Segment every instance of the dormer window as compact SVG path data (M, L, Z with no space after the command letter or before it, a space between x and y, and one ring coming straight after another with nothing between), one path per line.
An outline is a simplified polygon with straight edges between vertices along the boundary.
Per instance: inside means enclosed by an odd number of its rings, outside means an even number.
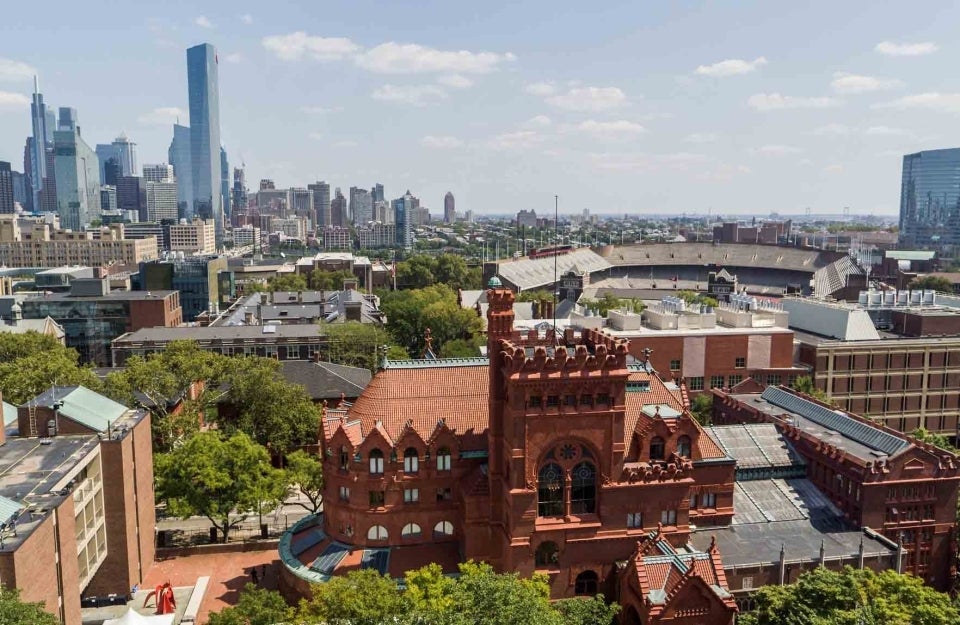
M369 470L370 474L383 474L384 470L384 457L383 452L378 449L373 449L369 455Z
M664 460L665 456L665 440L658 436L652 439L650 446L650 460Z

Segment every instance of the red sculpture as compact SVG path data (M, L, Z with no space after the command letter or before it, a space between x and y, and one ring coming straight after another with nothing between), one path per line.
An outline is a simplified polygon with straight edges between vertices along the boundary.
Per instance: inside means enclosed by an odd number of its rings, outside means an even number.
M168 614L173 614L176 610L176 602L173 589L169 581L161 585L159 585L146 596L143 606L145 609L151 597L155 597L157 606L155 614L159 615Z

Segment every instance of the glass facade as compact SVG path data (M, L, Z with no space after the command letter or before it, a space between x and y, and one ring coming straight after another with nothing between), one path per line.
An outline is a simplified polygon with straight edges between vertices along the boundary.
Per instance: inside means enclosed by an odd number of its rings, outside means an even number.
M101 215L100 189L101 185L99 159L96 154L82 139L78 130L72 130L57 130L54 134L54 164L57 183L56 188L57 212L60 217L62 227L66 229L79 230Z
M193 216L193 189L191 165L191 140L190 127L174 124L174 135L168 150L168 162L174 167L174 175L177 181L177 200L179 217L191 220Z
M223 229L223 211L220 179L221 163L221 153L219 103L218 60L216 50L211 44L201 44L187 49L188 88L190 121L190 146L193 198L193 215L214 220L216 225L216 236L218 249L222 245Z
M905 155L903 161L900 215L900 246L941 248L957 245L960 241L960 148L926 151Z

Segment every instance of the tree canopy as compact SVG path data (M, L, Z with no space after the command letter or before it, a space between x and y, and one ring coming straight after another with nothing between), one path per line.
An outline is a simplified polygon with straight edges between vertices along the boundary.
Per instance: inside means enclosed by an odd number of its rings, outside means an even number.
M464 258L459 255L446 253L435 256L424 254L415 254L403 261L397 263L396 276L397 284L402 288L418 289L435 285L446 285L455 291L459 289L482 289L482 275L479 267L468 267Z
M227 541L230 530L243 520L244 516L230 518L231 513L242 515L276 506L286 495L288 482L283 471L273 468L267 450L250 439L246 434L237 433L225 440L217 430L195 434L167 453L155 454L156 498L166 502L169 510L175 515L184 518L197 515L206 517L221 534L223 542Z
M713 411L713 394L709 392L702 392L691 400L690 412L701 425L710 425L712 421Z
M743 625L946 625L960 622L960 611L952 605L949 596L926 586L920 578L888 570L878 574L868 569L854 569L847 566L841 573L819 568L800 576L796 584L781 586L764 586L753 595L754 611L739 616L738 623Z
M792 388L797 391L803 393L823 402L830 403L826 393L817 387L812 377L810 376L799 376L793 383Z
M323 499L323 474L322 463L319 456L302 450L297 450L287 456L286 461L287 479L299 494L303 495L309 503L308 505L298 501L293 503L302 507L312 514L315 514L321 510Z
M20 590L16 588L9 588L5 586L0 586L0 624L33 625L57 625L61 622L53 615L45 611L43 603L24 602L19 598Z
M365 368L373 372L377 371L383 356L381 349L386 346L387 348L394 347L391 335L383 328L375 324L352 321L341 323L323 324L321 331L327 336L327 349L326 356L329 361L345 365ZM404 353L403 358L409 357Z
M635 298L619 298L610 293L606 293L602 298L596 299L583 299L579 302L586 308L595 311L600 316L606 317L610 310L625 309L636 314L642 312L645 307L641 299Z
M78 365L78 352L62 345L52 337L31 330L22 334L0 333L0 386L5 401L18 405L26 402L54 385L62 386L81 385L95 391L100 391L101 382L90 367Z
M320 269L316 269L310 272L307 281L311 289L323 291L338 291L343 289L343 284L345 280L355 279L356 276L351 272L347 270L327 271Z
M389 321L387 327L395 343L406 349L411 357L420 358L424 350L426 329L430 329L435 353L444 354L444 344L458 340L479 343L484 321L478 317L475 311L461 308L457 301L456 291L447 286L440 284L419 289L387 292L381 296L381 309ZM462 349L463 343L453 346Z
M300 274L292 273L284 273L270 278L266 283L256 282L251 282L244 285L244 293L248 294L262 292L292 291L303 291L308 290L308 282L306 277Z
M917 289L932 290L945 293L953 293L953 286L949 279L938 276L929 275L913 279L908 285L910 289Z
M294 611L285 601L279 593L255 586L249 582L241 592L237 604L222 610L218 613L210 613L207 621L208 625L276 625L288 622L293 617Z

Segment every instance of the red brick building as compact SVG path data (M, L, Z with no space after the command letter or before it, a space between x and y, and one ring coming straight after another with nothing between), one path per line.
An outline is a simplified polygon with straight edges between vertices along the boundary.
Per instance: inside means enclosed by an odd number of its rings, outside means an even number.
M648 363L627 365L628 342L593 330L567 331L559 338L550 329L520 333L513 328L513 293L497 287L488 292L488 358L387 362L348 411L327 411L320 442L326 477L324 514L299 523L281 539L282 590L293 596L308 593L310 584L356 568L373 568L399 579L408 570L436 561L451 574L464 559L487 560L498 570L548 574L554 599L600 593L622 605L621 622L629 624L729 625L740 603L746 605L753 586L742 572L758 565L757 579L789 584L787 561L836 567L857 563L879 569L899 567L895 543L866 534L816 498L823 498L803 473L805 466L776 427L740 437L752 442L766 435L765 447L784 449L780 456L764 456L759 443L749 450L729 442L737 438L717 427L707 432L691 417L685 388L662 380ZM752 493L770 493L770 511L747 507ZM779 579L767 572L779 557L783 565ZM724 549L730 549L732 565L724 562ZM738 588L728 585L733 574Z

